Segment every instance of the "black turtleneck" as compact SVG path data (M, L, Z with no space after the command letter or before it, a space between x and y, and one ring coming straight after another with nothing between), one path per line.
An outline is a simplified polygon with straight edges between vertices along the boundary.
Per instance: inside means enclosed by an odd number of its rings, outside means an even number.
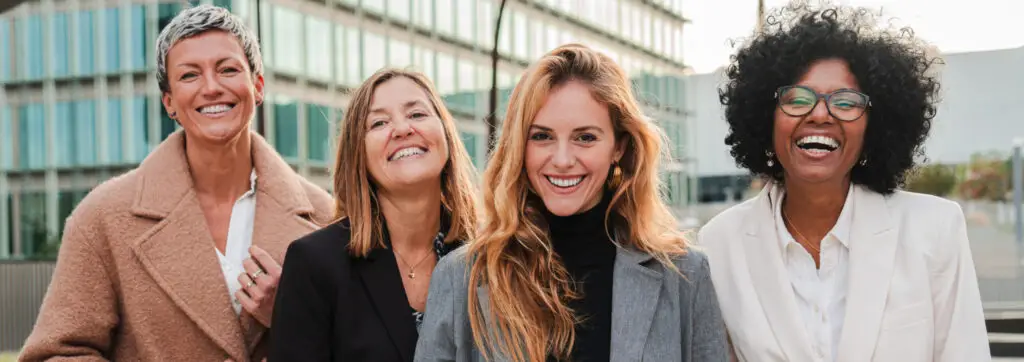
M575 284L575 289L583 297L570 302L569 306L582 321L575 329L576 337L571 356L572 362L586 362L609 361L611 336L613 269L616 252L616 248L606 232L604 221L610 200L610 195L603 195L602 201L590 210L566 217L555 216L549 212L545 214L548 223L554 250L561 259Z

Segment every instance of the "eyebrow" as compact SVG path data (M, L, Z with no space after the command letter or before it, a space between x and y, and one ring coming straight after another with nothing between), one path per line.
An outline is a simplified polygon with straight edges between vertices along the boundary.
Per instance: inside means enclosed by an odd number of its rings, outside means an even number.
M199 64L192 62L189 62L185 63L177 64L176 67L198 68L199 68ZM225 57L220 59L215 63L215 66L220 66L224 63L235 59L229 57Z
M573 132L580 132L589 130L598 132L599 133L604 134L604 132L601 128L594 126L584 126L573 129ZM545 131L551 132L553 129L544 126L536 125L531 125L531 128L536 128Z
M426 108L430 108L421 100L417 99L418 100L413 100L405 102L402 106L402 109L407 109L412 108L416 106L421 106ZM385 108L381 107L370 109L370 113L386 113Z

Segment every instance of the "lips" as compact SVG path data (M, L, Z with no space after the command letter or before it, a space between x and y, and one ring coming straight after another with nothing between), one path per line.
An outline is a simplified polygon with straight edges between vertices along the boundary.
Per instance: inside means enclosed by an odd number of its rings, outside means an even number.
M585 177L585 175L573 176L553 176L547 175L546 178L552 185L558 188L567 189L574 187L579 185Z
M839 149L841 144L838 140L830 136L818 135L811 136L807 136L800 138L795 142L797 147L809 153L818 154L825 154L830 153Z
M397 161L406 158L423 154L427 153L428 151L426 148L417 146L411 146L409 147L404 147L399 149L394 152L388 157L388 161Z
M231 110L236 106L232 103L220 103L218 104L207 105L196 109L200 113L206 115L212 115L221 114L227 112Z

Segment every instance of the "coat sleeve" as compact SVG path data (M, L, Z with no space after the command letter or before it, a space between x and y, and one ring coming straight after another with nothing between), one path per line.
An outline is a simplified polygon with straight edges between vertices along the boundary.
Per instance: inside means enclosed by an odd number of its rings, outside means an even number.
M90 225L89 214L73 216L66 223L54 273L40 309L34 328L25 343L18 361L105 361L112 358L114 332L119 324L118 303L109 251L100 247L106 241L102 234L94 231L94 225Z
M414 358L414 362L443 362L456 361L458 350L456 340L457 310L456 293L466 293L466 290L458 290L455 285L456 278L464 275L454 254L441 259L432 275L426 306L426 312L422 324Z
M325 285L324 281L325 274L316 272L316 251L308 244L298 241L289 245L278 286L270 331L270 351L268 361L332 361L332 337L333 303L330 296L337 286Z
M706 362L730 361L730 347L727 340L726 327L720 309L714 287L710 277L710 269L708 261L705 256L701 261L699 272L695 276L695 298L693 304L693 331L692 344L688 350L692 351L689 361Z
M949 227L934 245L928 258L932 284L932 295L935 325L934 350L935 361L940 362L973 361L987 361L991 359L978 281L968 239L965 219L962 211L957 204Z

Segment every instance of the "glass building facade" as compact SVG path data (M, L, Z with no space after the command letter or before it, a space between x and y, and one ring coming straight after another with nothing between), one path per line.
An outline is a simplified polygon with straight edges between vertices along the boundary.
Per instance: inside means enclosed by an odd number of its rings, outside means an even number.
M0 15L0 259L53 258L67 216L88 191L109 178L132 169L178 126L163 111L155 76L155 39L160 30L189 2L152 0L32 0ZM299 173L328 190L335 138L348 100L346 93L382 66L404 67L422 71L431 78L458 122L459 132L478 168L485 166L487 152L485 119L491 79L490 55L499 0L206 0L200 2L229 8L259 31L265 57L267 97L258 126L266 138ZM597 48L617 60L630 73L646 113L664 129L673 155L665 167L666 197L679 208L690 202L694 186L687 171L690 137L683 102L683 76L687 73L682 52L682 0L530 0L508 1L498 42L499 119L503 115L509 93L528 63L561 43L578 42Z

